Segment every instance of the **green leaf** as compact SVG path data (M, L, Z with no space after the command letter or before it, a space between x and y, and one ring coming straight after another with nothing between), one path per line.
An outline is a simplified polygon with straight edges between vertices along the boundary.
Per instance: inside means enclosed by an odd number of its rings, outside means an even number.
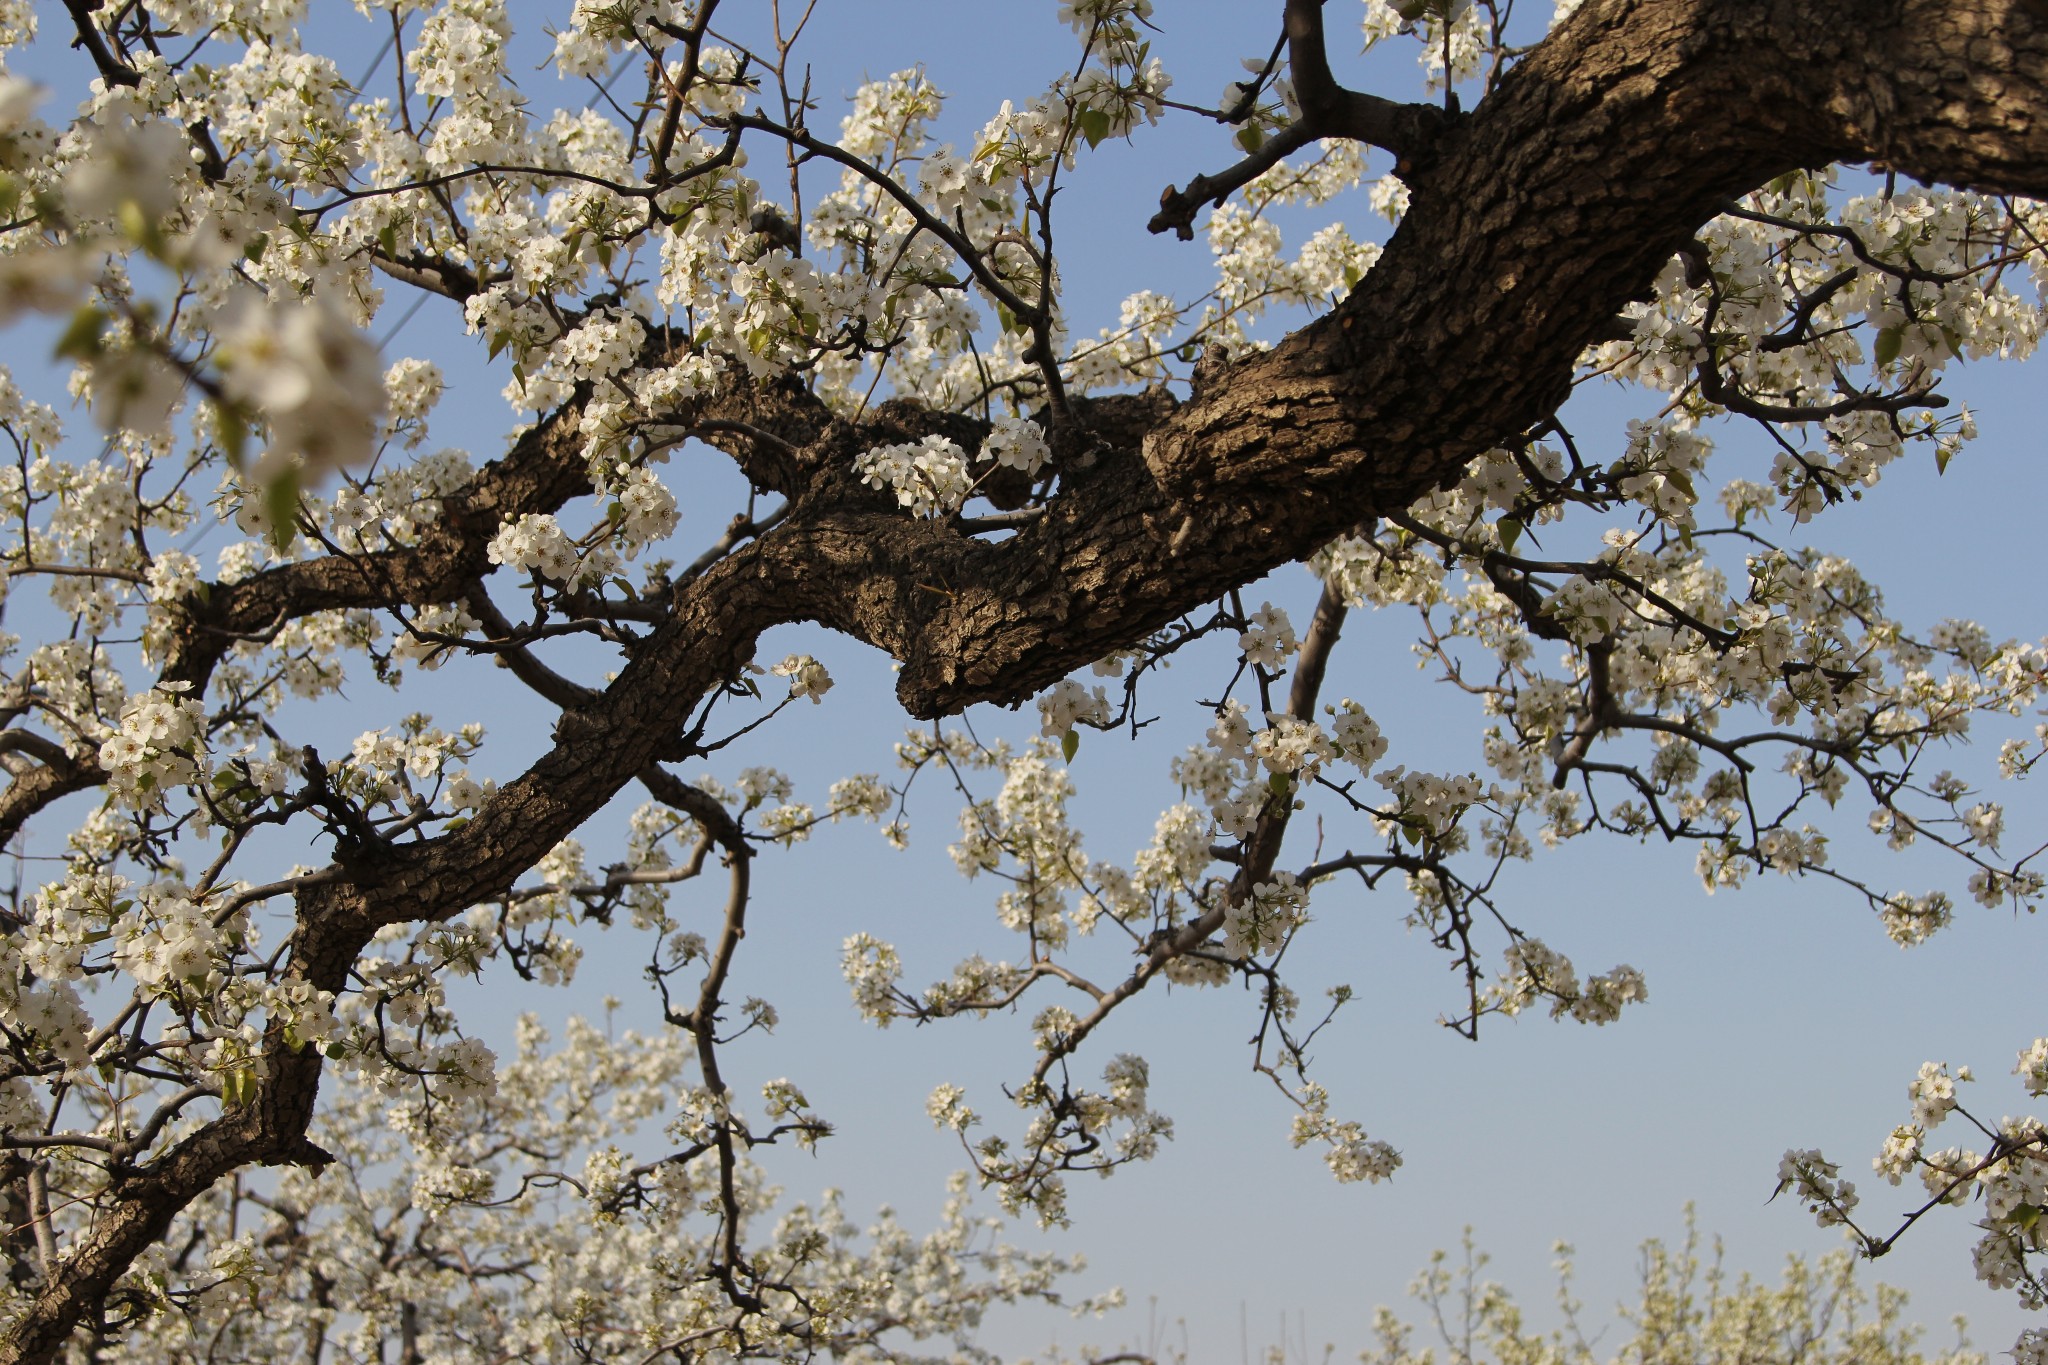
M223 455L238 473L243 466L244 453L249 433L248 423L233 404L223 402L213 405L213 418L216 441Z
M1247 153L1256 153L1266 140L1265 133L1254 123L1246 123L1234 137L1235 143Z
M84 361L94 360L103 351L102 332L108 316L97 308L86 306L77 310L57 342L53 353L55 357Z
M153 256L162 256L164 244L164 235L160 223L150 217L138 200L129 199L122 202L116 214L117 222L125 236Z
M1495 523L1503 554L1512 554L1525 526L1517 516L1503 516Z
M300 475L296 467L288 466L276 474L262 490L265 512L271 526L271 541L280 554L288 551L297 534L296 523L301 505Z
M1938 475L1944 475L1954 453L1954 448L1938 442L1935 449L1935 459Z
M396 224L387 224L379 230L377 238L379 248L383 255L389 258L396 258Z
M222 1099L224 1108L231 1110L239 1109L253 1099L255 1086L253 1076L246 1067L236 1066L222 1073L221 1082Z
M1073 760L1080 745L1080 737L1077 729L1069 728L1062 737L1061 746L1064 759L1070 764Z
M243 250L243 255L251 264L260 263L267 250L269 243L269 234L259 233L252 237Z
M1270 774L1267 783L1270 792L1277 796L1283 796L1287 794L1292 784L1291 776L1284 772L1275 771Z
M613 258L613 246L611 242L600 237L595 243L594 250L601 269L606 271L610 270Z
M1900 325L1882 329L1878 332L1874 345L1874 361L1879 367L1888 366L1896 360L1901 351L1903 329Z
M1104 111L1093 109L1079 111L1076 118L1076 124L1091 148L1098 146L1110 134L1111 122L1109 115Z

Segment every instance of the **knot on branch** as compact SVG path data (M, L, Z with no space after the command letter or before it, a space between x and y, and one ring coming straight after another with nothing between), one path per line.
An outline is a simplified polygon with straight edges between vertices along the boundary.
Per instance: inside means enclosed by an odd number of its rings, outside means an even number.
M265 1160L264 1164L273 1166L288 1165L306 1168L317 1176L337 1159L331 1152L301 1135Z

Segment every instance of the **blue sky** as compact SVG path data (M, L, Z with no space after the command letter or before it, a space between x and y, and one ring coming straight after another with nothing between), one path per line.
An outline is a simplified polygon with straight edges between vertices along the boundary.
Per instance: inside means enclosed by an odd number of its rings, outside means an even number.
M1150 1299L1161 1321L1185 1319L1197 1362L1237 1360L1243 1316L1253 1353L1299 1317L1311 1347L1361 1348L1374 1303L1397 1303L1412 1270L1471 1223L1499 1278L1548 1322L1551 1242L1575 1242L1590 1322L1629 1292L1640 1239L1679 1234L1681 1205L1696 1200L1701 1228L1727 1236L1731 1266L1774 1277L1779 1257L1838 1245L1789 1202L1766 1203L1784 1149L1821 1146L1859 1183L1867 1211L1908 1207L1867 1174L1869 1155L1906 1112L1906 1084L1924 1059L1974 1064L1985 1118L2018 1110L2011 1060L2043 1027L2039 925L1966 905L1949 933L1910 953L1891 945L1865 910L1836 888L1774 877L1710 898L1691 874L1691 850L1586 841L1512 871L1506 899L1517 920L1592 970L1627 961L1647 973L1651 1000L1608 1029L1503 1020L1468 1044L1433 1022L1457 1000L1444 959L1403 926L1405 894L1333 887L1319 895L1302 993L1342 979L1359 991L1317 1050L1336 1108L1403 1150L1407 1165L1389 1186L1335 1186L1314 1153L1286 1146L1291 1109L1247 1065L1254 1002L1236 987L1140 999L1097 1052L1142 1051L1154 1065L1154 1104L1177 1119L1177 1137L1154 1163L1072 1189L1073 1230L1052 1240L1091 1257L1077 1290L1124 1285L1133 1308L1107 1324L1012 1312L991 1320L982 1344L1009 1354L1087 1343L1143 1345ZM841 1131L813 1157L773 1154L770 1173L797 1198L839 1185L855 1214L891 1202L914 1228L936 1209L959 1151L922 1116L933 1084L958 1081L1000 1122L998 1086L1030 1065L1023 1017L875 1031L856 1020L836 965L844 936L865 929L900 946L909 985L939 978L966 952L1011 952L992 914L993 887L962 883L945 855L955 807L927 798L907 852L890 851L867 825L823 829L808 845L759 860L751 929L734 990L773 1000L783 1019L775 1037L734 1044L729 1071L751 1083L788 1074ZM1910 456L1862 503L1823 516L1809 539L1854 559L1889 591L1894 612L1916 628L1948 614L1978 618L1998 637L2042 634L2036 524L2048 499L2039 380L2014 366L1962 370L1947 387L1980 412L1982 436L1938 479L1929 454ZM822 0L809 37L824 130L858 80L921 63L952 100L953 139L964 142L1004 98L1027 98L1074 51L1051 1ZM1077 332L1111 321L1122 296L1141 287L1197 293L1208 277L1208 248L1143 233L1160 188L1222 165L1231 151L1215 127L1185 117L1086 159L1063 197L1062 263ZM886 659L816 631L787 629L763 642L764 662L803 648L827 660L839 685L822 707L801 706L713 767L775 763L813 800L847 772L884 771L902 724ZM1361 612L1347 626L1328 693L1364 700L1393 738L1389 763L1476 767L1480 724L1472 710L1415 674L1408 617ZM1152 700L1164 720L1134 742L1090 734L1073 766L1092 855L1128 859L1172 794L1165 763L1201 726L1189 699L1221 678L1195 661ZM546 742L546 718L520 701L480 701L492 675L450 667L397 705L366 679L305 724L340 740L416 708L491 727L493 770L514 772ZM1914 1293L1913 1316L1937 1328L1963 1311L1979 1344L2002 1350L2025 1315L1969 1276L1967 1218L1934 1218L1875 1270ZM1208 101L1273 41L1279 5L1160 0L1158 49L1189 101ZM454 383L435 435L487 459L510 418L479 347L461 336L451 307L434 300L386 348L438 361ZM479 1023L528 1007L554 1019L623 996L622 1024L655 1017L637 974L642 945L591 937L589 962L572 990L526 996L489 977L467 1008ZM1340 78L1413 95L1407 56L1347 64L1355 3L1331 5ZM1650 405L1606 389L1574 404L1575 429L1597 447ZM684 546L714 537L732 506L685 494ZM1298 567L1251 591L1306 613L1314 585ZM319 5L319 27L371 55L375 44L345 6ZM1359 236L1382 228L1360 196L1339 208ZM976 715L983 732L1032 732L1035 717ZM620 821L601 817L585 840L601 863ZM676 487L713 457L684 452L666 470ZM1963 771L1989 774L1995 741L1956 758ZM1888 855L1844 838L1843 859L1870 868ZM1758 477L1768 458L1750 449L1723 472ZM537 101L561 99L552 72L528 80ZM2015 802L2014 840L2045 823Z

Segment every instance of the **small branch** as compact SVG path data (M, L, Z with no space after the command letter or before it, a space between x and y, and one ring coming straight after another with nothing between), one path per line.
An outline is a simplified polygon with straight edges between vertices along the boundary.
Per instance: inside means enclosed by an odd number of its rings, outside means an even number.
M515 677L543 698L566 711L574 711L594 703L599 697L597 692L556 672L522 645L500 649L498 656ZM466 598L472 612L490 635L502 641L517 635L519 631L502 614L489 597L484 583L480 578L472 584Z
M1046 512L1044 506L1033 506L984 516L958 518L953 524L959 530L970 533L1020 528L1041 520Z
M101 77L111 85L133 88L141 83L138 73L109 49L104 36L92 20L93 13L101 8L101 0L65 0L65 6L72 18L76 35L70 46L83 49L91 58Z
M1184 191L1169 185L1162 195L1160 210L1147 224L1154 235L1172 229L1181 240L1192 239L1194 217L1205 204L1218 204L1306 144L1325 138L1359 141L1394 153L1397 173L1406 175L1427 164L1435 142L1453 116L1433 105L1406 104L1346 88L1337 83L1329 66L1321 12L1323 0L1287 0L1286 38L1295 93L1301 112L1299 120L1276 133L1243 160L1219 174L1198 176Z

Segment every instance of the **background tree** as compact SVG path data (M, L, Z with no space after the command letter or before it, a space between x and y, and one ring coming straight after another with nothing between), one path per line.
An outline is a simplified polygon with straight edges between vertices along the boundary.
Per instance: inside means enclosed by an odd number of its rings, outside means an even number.
M1892 1286L1859 1284L1853 1254L1840 1249L1812 1263L1791 1259L1775 1287L1726 1272L1718 1242L1704 1259L1697 1231L1688 1215L1685 1237L1675 1248L1655 1239L1641 1244L1636 1302L1622 1309L1630 1334L1606 1359L1640 1365L1764 1359L1806 1363L1895 1362L1899 1365L1979 1365L1987 1358L1961 1337L1948 1349L1926 1356L1919 1348L1923 1331L1902 1321L1907 1296ZM1480 1277L1489 1257L1475 1249L1469 1229L1457 1262L1439 1251L1409 1286L1409 1293L1427 1309L1428 1327L1421 1333L1385 1307L1378 1312L1376 1346L1359 1357L1372 1365L1426 1365L1439 1357L1458 1365L1484 1360L1521 1365L1558 1365L1602 1359L1581 1328L1572 1281L1572 1248L1559 1244L1557 1298L1565 1325L1547 1335L1529 1330L1522 1309L1502 1285ZM1412 1344L1419 1335L1432 1342L1418 1350Z
M1032 1006L1035 1060L1013 1088L1022 1122L985 1122L954 1086L930 1104L1008 1208L1062 1220L1066 1174L1144 1159L1166 1133L1140 1057L1092 1055L1118 1007L1159 982L1255 986L1256 1057L1340 1179L1384 1179L1400 1161L1307 1075L1322 1008L1306 1011L1281 970L1319 884L1405 885L1414 920L1459 968L1455 1027L1530 1008L1604 1024L1646 991L1628 966L1588 975L1518 922L1500 874L1537 845L1602 833L1691 845L1709 886L1768 870L1832 879L1909 944L1949 922L1952 898L1834 862L1826 812L1845 800L1880 842L1938 848L1979 903L2033 908L2042 886L1994 801L1934 762L1974 722L2031 708L2048 655L1956 621L1913 635L1850 564L1772 538L1858 493L1916 444L1945 464L1973 428L1936 387L1957 360L2029 352L2039 333L2047 16L2032 2L1589 0L1543 35L1508 3L1367 4L1370 42L1416 41L1430 98L1408 104L1339 84L1317 0L1276 5L1276 45L1212 105L1179 99L1147 44L1147 0L1066 4L1076 61L954 150L932 144L941 95L914 69L862 86L832 137L792 5L580 4L562 18L551 62L593 94L552 110L513 83L511 18L498 0L368 5L391 35L359 89L297 39L292 3L80 3L38 38L33 8L0 4L3 35L33 65L68 43L98 74L57 126L20 73L0 85L0 156L10 208L0 313L47 312L104 447L77 457L53 408L8 388L7 578L48 584L7 666L0 830L63 850L64 876L14 893L1 987L11 1265L2 1360L303 1354L306 1358L867 1354L966 1323L989 1298L1049 1296L1058 1265L976 1245L964 1212L923 1245L889 1229L861 1250L830 1203L759 1226L774 1201L752 1154L827 1132L796 1084L729 1077L719 1049L775 1013L730 994L756 857L830 819L899 817L921 775L962 793L961 870L995 876L1016 960L973 958L926 992L903 989L896 949L864 935L845 945L856 1005L879 1023ZM1166 191L1153 227L1190 236L1204 208L1219 277L1200 300L1132 294L1117 325L1085 336L1060 295L1058 192L1097 146L1165 116L1212 119L1243 159ZM904 742L896 782L858 774L809 804L762 765L722 783L677 776L832 685L813 656L755 661L764 631L811 622L889 653L913 718L1036 699L1043 735L1017 746L938 724ZM2039 1303L2040 1124L1970 1119L1949 1069L1929 1063L1878 1170L1925 1183L1928 1208L1981 1196L1980 1274ZM1137 726L1162 663L1223 660L1154 843L1126 867L1087 857L1065 811L1081 732ZM485 969L543 983L574 972L578 925L643 934L661 1025L643 1038L576 1029L556 1053L532 1027L503 1065L447 1008L448 978ZM1371 716L1327 671L1347 614L1368 604L1416 611L1428 657L1486 710L1485 775L1396 766L1400 716ZM344 755L317 753L299 704L445 667L526 691L558 712L544 752L501 782L473 717L445 729L399 702ZM441 374L368 339L390 289L456 303L528 422L495 454L423 451ZM683 445L722 452L744 485L715 544L681 547L665 459ZM1397 158L1371 200L1400 223L1383 250L1332 224L1284 255L1274 209L1322 206L1363 182L1367 147ZM1659 405L1600 449L1558 419L1576 378L1640 383ZM1883 1251L1834 1163L1791 1151L1780 1188ZM1272 568L1309 559L1323 590L1304 626L1241 593ZM1779 451L1764 479L1708 471L1720 418L1757 425ZM574 836L629 785L644 791L617 862L593 869ZM726 883L708 933L670 890L707 873ZM1928 1130L1960 1112L1985 1150L1930 1150ZM1997 765L2022 778L2044 752L2039 731L2007 740ZM2029 1092L2048 1090L2048 1041L2019 1062ZM1311 808L1336 837L1288 840Z

